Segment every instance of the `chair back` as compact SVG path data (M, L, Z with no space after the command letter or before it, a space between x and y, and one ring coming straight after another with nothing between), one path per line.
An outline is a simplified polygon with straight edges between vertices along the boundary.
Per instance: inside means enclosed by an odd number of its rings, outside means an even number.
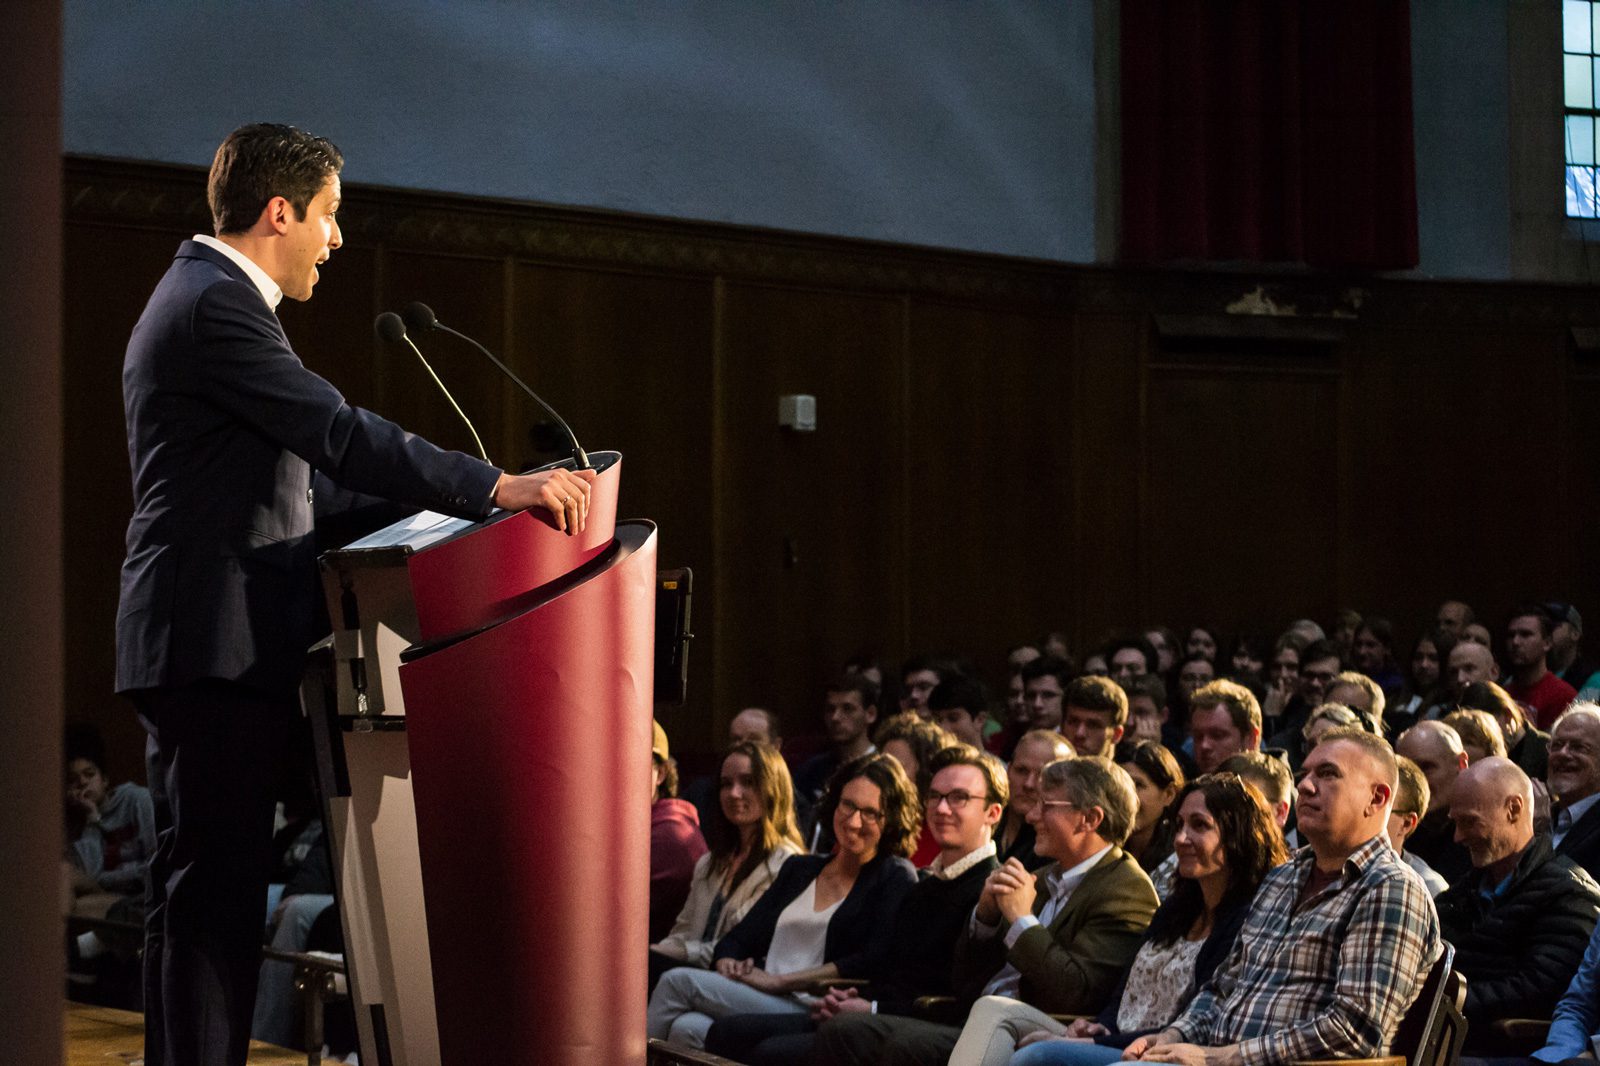
M1454 947L1444 941L1440 956L1429 971L1419 995L1402 1020L1391 1047L1391 1054L1403 1057L1410 1066L1452 1066L1459 1056L1467 1024L1462 1012L1465 1000L1465 979L1453 970Z

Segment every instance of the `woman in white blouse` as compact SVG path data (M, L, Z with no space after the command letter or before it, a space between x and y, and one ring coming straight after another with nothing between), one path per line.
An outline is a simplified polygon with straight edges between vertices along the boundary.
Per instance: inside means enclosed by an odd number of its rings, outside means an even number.
M738 923L772 884L785 860L803 850L796 822L792 780L780 753L767 744L746 741L734 744L723 759L719 780L719 802L704 828L709 851L697 861L686 902L669 934L650 948L651 987L665 970L680 966L710 968L715 942Z
M1234 773L1211 773L1188 783L1174 802L1178 817L1174 848L1178 859L1178 887L1156 913L1121 987L1097 1019L1081 1019L1066 1026L1022 1003L992 995L976 1002L949 1062L951 1066L1101 1066L1121 1060L1123 1048L1139 1035L1161 1029L1179 1013L1232 948L1257 889L1268 870L1286 860L1288 854L1279 828L1261 792Z

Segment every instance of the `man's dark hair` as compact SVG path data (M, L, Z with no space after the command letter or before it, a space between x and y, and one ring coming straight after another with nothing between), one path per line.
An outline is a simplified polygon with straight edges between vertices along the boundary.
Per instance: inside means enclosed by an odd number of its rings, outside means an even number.
M1357 629L1357 636L1363 631L1369 632L1386 650L1393 651L1393 627L1388 619L1378 616L1366 616Z
M279 195L292 205L297 220L304 221L309 204L333 176L341 170L344 158L337 147L327 140L286 125L262 123L243 126L229 134L217 150L210 171L207 194L216 235L243 233L253 226L270 200Z
M1508 627L1510 622L1523 617L1532 617L1536 619L1539 625L1541 636L1547 639L1552 637L1555 621L1545 607L1541 604L1529 602L1520 605L1513 610L1508 617L1507 621Z
M1043 656L1029 662L1022 667L1021 674L1024 684L1047 675L1054 676L1064 690L1074 676L1071 663L1064 659L1052 656Z
M1062 701L1064 709L1071 708L1102 713L1110 715L1108 724L1113 727L1125 726L1128 719L1129 709L1128 697L1122 686L1112 678L1098 675L1084 675L1073 680L1065 688Z
M1300 652L1300 665L1302 672L1307 665L1313 662L1329 659L1335 659L1339 664L1335 672L1343 671L1345 664L1343 655L1338 646L1328 639L1313 641Z
M832 683L827 686L826 692L830 694L856 693L860 698L863 708L875 707L879 705L880 694L878 685L865 675L858 673L845 673L836 678Z
M1167 707L1168 694L1165 683L1159 674L1147 673L1130 679L1122 685L1130 700L1138 696L1149 697L1159 710Z
M1141 636L1128 636L1112 640L1106 647L1104 654L1108 669L1118 652L1131 648L1139 651L1145 660L1147 673L1156 673L1159 666L1159 656L1150 642Z
M973 716L986 711L988 707L987 695L981 682L974 678L958 674L941 681L931 692L928 698L928 709L934 712L950 709L963 709Z

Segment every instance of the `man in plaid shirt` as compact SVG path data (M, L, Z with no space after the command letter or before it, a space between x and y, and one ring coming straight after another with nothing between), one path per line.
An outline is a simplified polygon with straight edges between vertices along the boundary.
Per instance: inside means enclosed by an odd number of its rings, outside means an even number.
M1257 1066L1303 1060L1383 1055L1442 947L1435 907L1423 882L1390 848L1385 829L1398 778L1394 756L1386 741L1357 729L1330 730L1305 760L1299 792L1299 829L1310 845L1270 873L1261 886L1233 953L1167 1030L1132 1042L1124 1057L1197 1066Z

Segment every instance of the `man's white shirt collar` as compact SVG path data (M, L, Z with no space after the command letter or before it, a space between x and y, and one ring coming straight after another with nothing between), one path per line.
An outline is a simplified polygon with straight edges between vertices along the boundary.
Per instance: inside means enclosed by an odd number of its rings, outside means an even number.
M255 285L269 309L274 313L283 296L281 288L254 261L232 246L212 236L203 234L194 234L193 240L220 252L240 267Z
M997 850L992 840L981 847L966 854L947 867L943 866L943 855L939 856L927 868L930 875L947 880L956 878L974 866L995 855Z

